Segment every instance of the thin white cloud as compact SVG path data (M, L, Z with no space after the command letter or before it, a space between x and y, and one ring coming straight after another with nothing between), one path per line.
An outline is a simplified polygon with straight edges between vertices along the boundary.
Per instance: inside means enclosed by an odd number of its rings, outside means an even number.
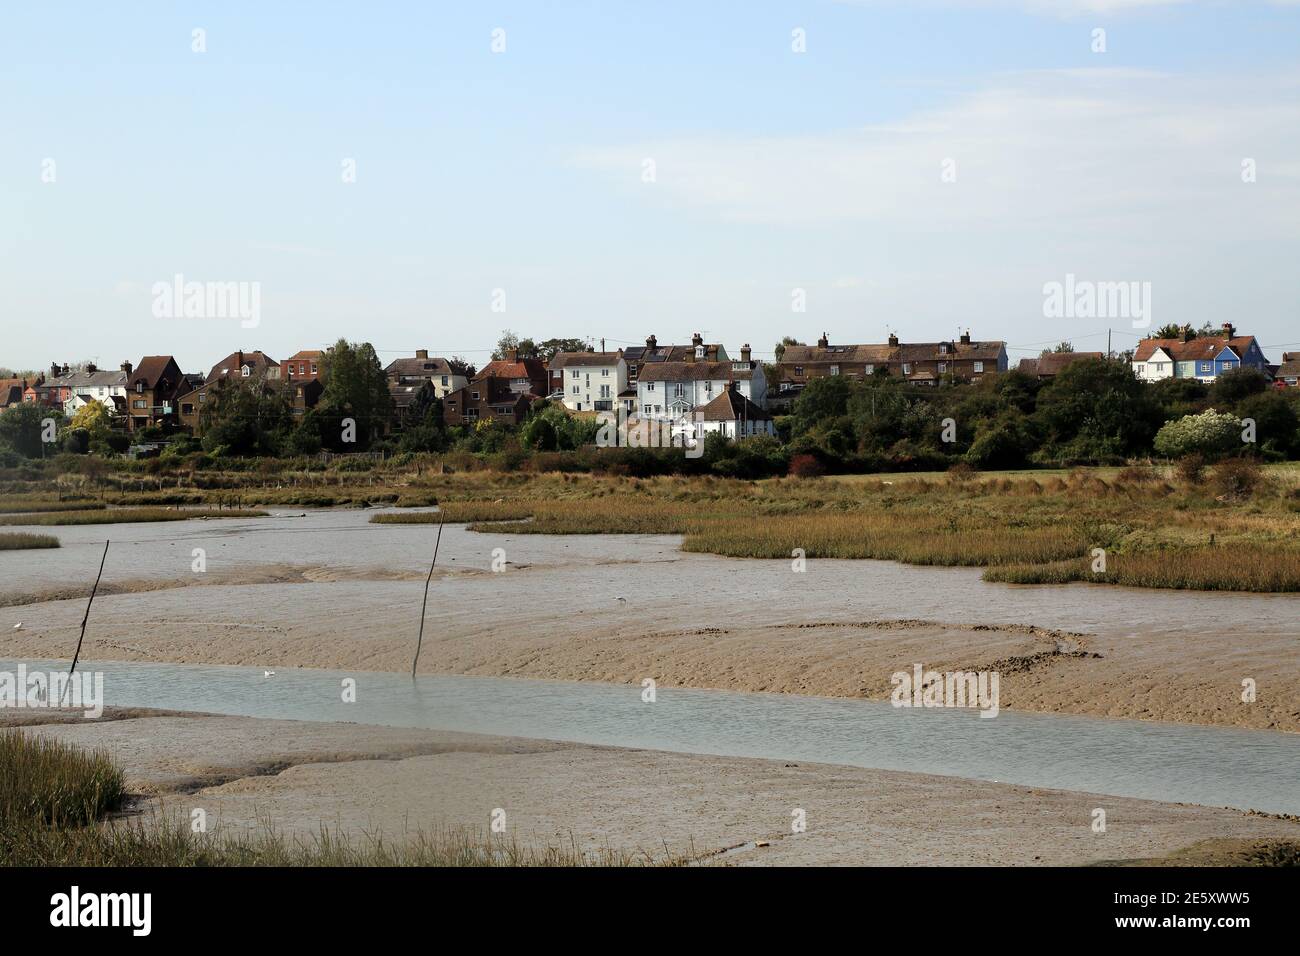
M997 76L988 87L901 122L808 136L708 137L643 142L585 150L576 156L577 163L614 179L649 203L671 205L728 221L796 226L870 222L904 230L1067 229L1104 235L1113 230L1139 229L1176 239L1186 230L1220 229L1224 238L1296 237L1300 226L1292 211L1300 206L1300 184L1293 161L1300 152L1300 103L1292 94L1295 75L1201 79L1100 69ZM644 157L656 160L657 182L645 185L638 179ZM1257 181L1242 182L1241 166L1248 158L1256 163Z

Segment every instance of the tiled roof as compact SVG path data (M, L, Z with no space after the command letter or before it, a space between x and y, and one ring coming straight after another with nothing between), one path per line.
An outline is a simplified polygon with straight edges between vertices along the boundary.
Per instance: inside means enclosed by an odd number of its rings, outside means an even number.
M644 367L640 374L640 381L650 382L661 381L747 380L752 379L755 362L717 362L701 361L699 362L677 362L657 363Z
M227 375L237 373L239 369L246 365L250 367L251 372L260 378L266 377L267 370L273 367L278 368L280 364L259 350L246 352L241 350L230 354L213 366L208 375L206 381L210 383Z
M807 365L852 363L881 364L904 362L913 363L932 361L975 360L998 361L1006 343L1000 341L992 341L880 344L861 344L818 346L791 345L785 347L781 361L783 365Z
M511 379L518 379L525 378L543 380L548 379L546 365L539 359L526 358L513 361L507 360L494 360L478 372L475 381L491 377L497 377Z
M169 365L175 361L171 355L162 355L160 356L144 356L131 375L129 384L133 386L142 381L147 389L157 386L158 381L168 369Z
M554 355L549 364L551 369L571 367L588 367L611 366L616 365L622 356L621 352L559 352Z
M1228 339L1221 336L1211 335L1194 338L1186 343L1177 338L1144 339L1139 342L1132 361L1139 362L1149 361L1157 349L1162 349L1175 361L1208 361L1218 356L1226 346L1233 351L1239 359L1245 356L1254 340L1254 336L1239 336Z
M770 415L736 390L728 388L721 394L696 410L698 419L704 421L731 421L744 420L751 421L770 420Z
M407 357L394 360L385 369L386 374L392 377L427 377L453 374L449 364L445 358L437 357Z
M639 363L682 362L695 357L695 345L665 345L651 349L645 346L626 347L623 351L624 358L630 363L634 362ZM716 361L721 347L718 343L704 344L706 361Z
M1067 366L1077 361L1104 358L1104 353L1098 352L1081 352L1063 353L1045 352L1035 359L1022 359L1019 364L1019 371L1036 376L1054 376Z

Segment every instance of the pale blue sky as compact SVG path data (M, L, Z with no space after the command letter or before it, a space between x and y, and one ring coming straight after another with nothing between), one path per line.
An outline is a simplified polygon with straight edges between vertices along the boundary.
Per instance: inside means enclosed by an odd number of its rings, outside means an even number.
M1015 359L1065 337L1082 349L1134 342L1130 322L1044 319L1042 285L1073 273L1081 279L1151 281L1153 322L1232 322L1277 354L1300 333L1300 5L1265 2L1205 3L1134 0L697 3L49 3L6 6L0 14L0 365L30 367L94 357L103 365L165 352L197 372L239 347L282 357L344 337L371 340L386 359L420 347L482 361L504 327L534 338L578 335L620 344L687 340L692 331L766 356L782 334L839 341L934 340L969 326L976 338L1005 338ZM192 280L260 282L261 325L244 330L237 319L155 319L149 287L178 273ZM192 29L205 29L207 53L191 52ZM1242 159L1256 160L1257 182L1241 182ZM1106 53L1091 52L1093 28L1106 29ZM343 159L357 160L357 182L342 183ZM806 30L807 53L791 51L793 29ZM793 289L806 290L807 312L791 311ZM493 29L505 29L506 52L491 52ZM956 182L941 181L943 160L956 160ZM505 289L505 313L491 311L496 288ZM642 182L644 160L655 161L655 183ZM50 158L56 181L41 181Z

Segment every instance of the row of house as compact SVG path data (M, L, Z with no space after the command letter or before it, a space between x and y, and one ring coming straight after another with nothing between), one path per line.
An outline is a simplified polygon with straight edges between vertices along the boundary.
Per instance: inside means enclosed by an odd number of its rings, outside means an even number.
M832 344L825 332L814 345L788 344L773 366L755 360L747 343L733 359L721 343L708 343L697 332L688 344L662 344L651 334L643 346L558 353L548 362L511 352L468 377L463 366L419 349L412 357L396 359L385 368L397 429L419 418L438 400L447 426L465 426L490 421L518 426L538 399L549 399L580 415L616 412L629 424L650 423L693 428L697 435L717 432L732 437L774 433L771 412L785 409L812 380L829 376L892 377L922 388L950 381L974 381L1008 371L1007 343L999 340L973 340L968 330L956 339L931 343L904 343L893 333L881 344ZM233 380L279 383L290 389L294 415L302 415L317 403L324 388L324 352L306 349L280 362L260 351L239 351L227 355L205 374L184 374L172 355L153 355L110 371L90 364L75 371L56 363L34 380L0 379L0 407L26 400L61 408L68 416L92 400L107 405L131 432L166 421L198 432L202 408L216 389ZM1135 375L1146 382L1175 377L1211 381L1238 367L1255 367L1272 377L1278 386L1300 387L1300 353L1285 353L1281 366L1270 366L1254 337L1238 335L1230 323L1216 334L1195 334L1185 326L1178 337L1142 339L1131 360ZM1040 379L1052 378L1072 362L1104 356L1102 352L1046 353L1019 361L1018 370Z

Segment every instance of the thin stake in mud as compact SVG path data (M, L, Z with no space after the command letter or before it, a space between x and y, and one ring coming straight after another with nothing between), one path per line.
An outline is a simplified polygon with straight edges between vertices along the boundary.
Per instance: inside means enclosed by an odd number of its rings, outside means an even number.
M445 516L445 511L439 506L440 519L430 571L426 579L417 643L417 647L412 667L412 677L415 678L418 660L422 644L422 636L429 588L435 565Z
M106 540L104 552L101 558L101 563L98 571L81 625L79 639L69 671L69 678L71 678L78 662L90 611L100 580L111 540ZM62 705L63 698L61 693L59 705ZM69 679L67 687L71 688L71 680Z

